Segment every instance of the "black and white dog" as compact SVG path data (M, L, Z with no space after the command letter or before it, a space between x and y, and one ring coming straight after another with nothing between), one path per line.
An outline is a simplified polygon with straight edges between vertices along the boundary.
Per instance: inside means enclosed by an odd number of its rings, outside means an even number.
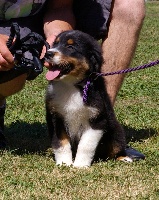
M53 151L54 151L56 164L62 165L60 164L72 165L76 167L86 167L90 166L95 157L106 158L116 158L121 155L124 156L126 144L124 132L116 118L105 87L103 78L99 77L91 83L88 94L87 102L83 102L83 88L86 83L87 79L92 72L100 72L102 63L103 62L101 48L99 44L90 36L80 31L66 31L58 35L53 45L46 54L47 60L52 66L50 70L47 72L46 77L49 81L49 83L46 94L46 116L49 134L51 138Z

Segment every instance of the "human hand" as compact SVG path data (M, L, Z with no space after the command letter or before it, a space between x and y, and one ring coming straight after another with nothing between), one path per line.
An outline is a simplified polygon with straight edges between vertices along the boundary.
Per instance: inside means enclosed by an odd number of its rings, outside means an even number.
M8 40L8 36L0 34L0 71L7 71L11 69L14 65L14 58L13 56L9 50L6 44L7 40Z
M53 35L53 36L47 38L46 43L47 41L50 46L51 47L56 37L56 36ZM41 58L43 58L45 56L46 50L46 46L44 46L41 54ZM45 60L44 65L46 68L50 68L51 66L51 64L46 61Z

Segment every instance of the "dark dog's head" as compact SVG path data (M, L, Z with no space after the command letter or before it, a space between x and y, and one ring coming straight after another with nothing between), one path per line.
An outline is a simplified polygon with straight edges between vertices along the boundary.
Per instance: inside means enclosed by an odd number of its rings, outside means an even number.
M46 61L50 63L52 67L51 68L47 74L46 77L48 80L52 80L56 78L58 80L67 76L72 76L76 77L77 80L81 80L91 73L94 72L99 72L102 64L102 57L101 48L97 41L89 35L82 32L73 30L74 31L67 31L63 32L57 36L51 48L47 51L46 56Z

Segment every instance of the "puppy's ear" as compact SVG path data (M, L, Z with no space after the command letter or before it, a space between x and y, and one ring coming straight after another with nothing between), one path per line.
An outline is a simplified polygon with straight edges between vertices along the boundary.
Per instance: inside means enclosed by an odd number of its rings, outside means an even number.
M90 60L91 72L100 72L103 61L102 50L101 52L101 47L97 45L94 45L94 49L93 47L91 52L90 50Z

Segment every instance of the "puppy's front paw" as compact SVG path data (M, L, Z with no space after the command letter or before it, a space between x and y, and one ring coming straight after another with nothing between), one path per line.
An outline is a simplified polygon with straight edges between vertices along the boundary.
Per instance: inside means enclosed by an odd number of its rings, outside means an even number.
M67 166L73 165L72 164L72 155L71 148L70 144L68 144L66 145L61 147L57 149L54 149L54 150L56 165L63 165L63 164Z
M71 166L73 164L72 160L66 160L68 161L65 160L61 161L63 160L58 160L57 162L56 160L56 165L63 166L61 165Z
M74 168L85 169L89 168L91 166L79 165L74 165L73 163L73 166Z
M89 168L91 164L90 164L86 162L78 162L76 160L73 164L73 167L78 168Z
M55 157L56 165L61 165L59 166L64 165L69 166L73 164L72 159L72 155L70 154L65 154L61 153L57 154L56 152Z

